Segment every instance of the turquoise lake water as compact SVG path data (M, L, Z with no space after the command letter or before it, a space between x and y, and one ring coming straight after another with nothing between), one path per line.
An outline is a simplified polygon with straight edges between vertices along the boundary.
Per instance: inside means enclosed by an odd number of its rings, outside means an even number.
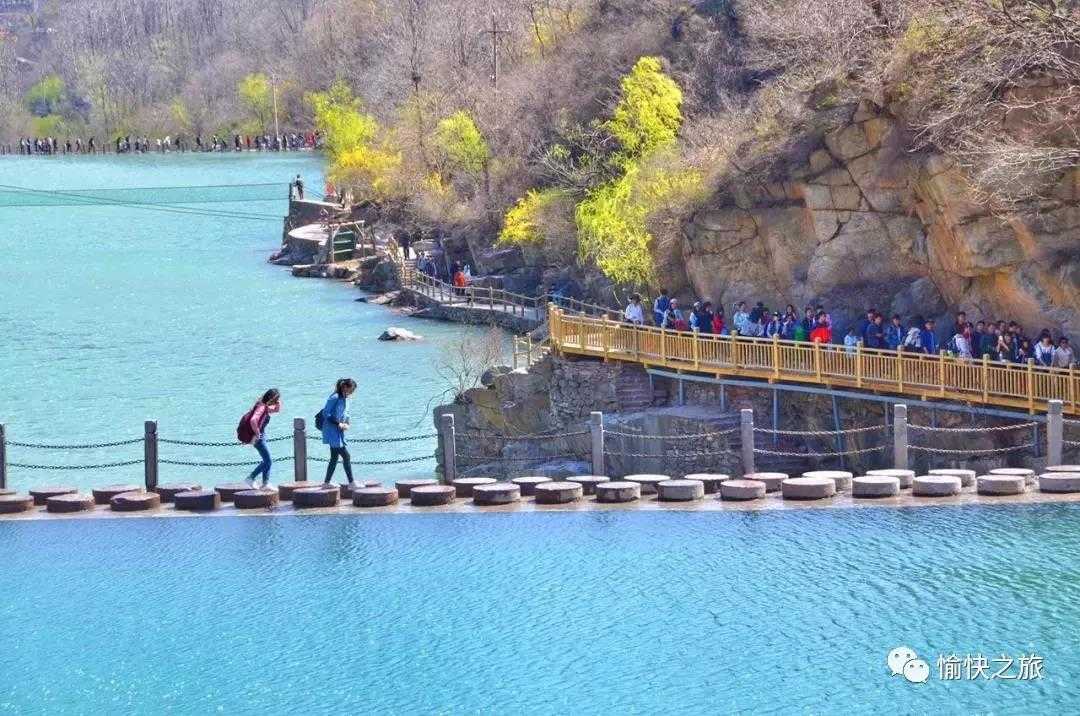
M145 419L158 419L161 437L217 442L234 440L237 420L268 386L281 389L285 408L270 425L271 436L289 434L293 417L312 418L340 376L355 376L361 387L351 406L356 437L432 433L428 402L446 388L432 368L441 344L460 336L460 327L405 319L384 308L354 302L360 294L352 285L291 277L287 269L266 264L265 258L279 246L289 180L301 172L309 188L322 188L321 161L316 155L193 155L0 159L0 183L47 190L228 185L281 182L274 201L197 205L201 210L245 212L270 216L264 220L212 217L117 206L0 207L0 410L10 441L45 443L95 443L141 437ZM78 486L142 481L141 465L104 471L68 472L10 469L9 487L56 482ZM73 453L10 448L8 462L56 465L100 464L141 458L141 445ZM213 462L247 461L254 452L241 446L204 450L162 445L161 458ZM394 459L434 453L434 439L385 447L354 446L354 461ZM209 484L244 475L245 469L208 470L162 465L161 480L197 480ZM389 325L406 325L429 340L413 344L380 343L375 339ZM433 471L434 459L419 464L363 470L369 477L385 479ZM274 481L292 480L291 464L275 465ZM272 445L275 455L291 454L290 442ZM133 198L144 202L173 193L153 192Z
M656 512L87 520L0 524L5 566L0 576L0 713L333 713L638 714L775 713L1003 714L1074 713L1080 706L1080 512L1072 505L725 513ZM937 656L1042 657L1041 680L938 679ZM914 685L886 670L886 654L903 644L931 664L930 681Z

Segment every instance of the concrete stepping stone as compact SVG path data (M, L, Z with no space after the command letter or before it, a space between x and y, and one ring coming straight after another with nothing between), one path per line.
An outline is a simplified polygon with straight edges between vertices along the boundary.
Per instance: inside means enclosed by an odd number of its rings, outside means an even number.
M548 482L535 485L535 496L536 504L568 504L583 498L583 487L581 483L571 482Z
M320 508L333 507L338 504L340 494L337 485L299 488L293 491L292 501L295 508Z
M522 497L530 497L535 495L535 487L540 484L550 483L554 481L549 477L543 476L524 476L515 478L510 481L519 486Z
M130 512L151 510L159 508L161 504L161 496L155 492L139 491L122 493L115 496L110 500L110 506L113 511L122 512Z
M757 480L747 479L736 479L725 481L719 484L719 489L721 500L738 501L748 501L765 497L767 490L765 482Z
M451 485L445 485L436 483L419 485L412 487L409 492L409 498L413 506L423 507L448 505L452 503L456 494L456 489Z
M659 501L690 501L699 500L704 497L704 484L697 480L666 480L657 484Z
M270 509L277 506L280 498L277 490L270 488L265 489L256 489L240 491L234 494L234 506L238 509L260 509L258 508Z
M801 477L808 478L826 478L833 479L836 484L837 492L843 492L850 491L853 477L853 473L845 471L838 471L824 470L822 471L812 471L803 473Z
M28 490L28 494L33 498L35 506L43 506L47 504L47 500L51 497L67 494L74 494L78 492L77 488L65 486L49 486L45 487L33 488Z
M12 493L0 495L0 514L14 514L24 512L30 510L34 505L34 498L29 495L23 495Z
M292 501L294 492L299 489L313 487L317 487L322 484L314 481L301 481L297 482L290 482L278 483L277 488L280 501Z
M1046 466L1046 473L1055 473L1059 472L1080 474L1080 465L1055 465L1051 466Z
M933 469L928 471L927 475L936 475L955 476L961 478L961 487L968 487L974 485L976 476L975 470L963 469L946 468L944 469Z
M411 480L400 480L395 483L400 498L405 499L410 498L411 490L416 487L438 485L438 481L433 479L413 479Z
M48 497L46 504L47 511L51 513L71 513L92 510L96 504L93 496L76 493L65 493Z
M485 506L511 504L519 501L521 496L519 486L509 482L492 482L473 486L472 494L474 504Z
M834 496L837 492L837 484L835 479L830 477L801 477L797 478L789 478L781 483L781 491L784 499L805 500L811 500L822 499Z
M455 489L457 498L468 498L473 496L474 488L479 485L488 485L498 482L495 478L481 477L469 477L465 478L459 478L453 481L453 485Z
M388 486L380 485L360 488L355 489L352 494L352 501L354 506L359 507L379 507L391 505L397 503L399 498L399 494L397 488Z
M922 475L914 478L912 488L912 495L934 497L955 495L960 493L962 485L961 478L953 475Z
M186 492L176 493L173 500L174 505L177 510L190 511L212 511L218 509L221 505L221 498L219 493L215 490L207 490L201 489Z
M135 484L120 484L91 489L96 504L101 505L110 505L113 498L120 494L131 492L139 492L143 490L142 486Z
M5 496L11 496L17 494L15 490L4 488L0 490L0 497Z
M597 502L604 503L623 503L635 501L640 499L641 491L641 487L640 483L625 481L611 481L602 483L596 485L595 493Z
M720 491L720 487L721 483L731 479L731 475L721 474L697 473L684 476L684 479L693 480L698 480L703 483L705 490L705 494L715 494Z
M161 498L162 503L170 503L174 502L175 495L181 492L197 491L202 489L202 485L195 483L171 483L156 486L154 490Z
M658 494L658 487L659 483L671 480L670 476L651 474L636 474L626 476L621 480L625 481L638 483L641 487L641 495Z
M1033 485L1035 481L1036 477L1034 470L1023 468L997 468L989 471L988 475L997 476L1017 476L1025 478L1025 485Z
M981 495L1018 495L1026 492L1026 479L1024 475L999 475L990 474L977 477L977 492Z
M900 489L906 489L911 488L915 473L913 470L903 469L880 469L876 470L870 470L865 474L869 476L894 477L898 479Z
M232 502L236 493L243 491L247 491L253 489L245 482L240 482L236 483L227 483L219 485L214 488L218 493L223 503Z
M767 492L775 492L781 490L781 486L784 480L790 479L788 473L772 472L756 472L754 473L748 473L743 475L743 479L748 479L758 481L765 483Z
M346 501L351 500L355 490L368 487L376 487L382 484L376 480L354 480L353 484L348 482L338 483L339 494L341 500ZM312 484L307 486L316 486Z
M899 494L901 482L899 477L882 475L868 475L852 478L852 496L856 498L874 498L895 496Z
M1048 493L1060 493L1058 494L1080 492L1080 467L1079 465L1077 471L1072 473L1064 472L1042 473L1038 478L1038 483L1040 491Z
M609 482L610 478L606 476L580 475L564 478L568 482L575 482L581 484L583 488L583 495L594 495L596 485Z

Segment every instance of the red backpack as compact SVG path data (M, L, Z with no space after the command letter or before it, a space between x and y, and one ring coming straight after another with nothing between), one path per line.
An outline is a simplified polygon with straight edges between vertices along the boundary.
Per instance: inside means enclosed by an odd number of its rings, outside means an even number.
M250 444L254 438L254 432L251 426L251 419L254 412L258 405L257 403L255 406L242 416L236 430L236 434L238 441L244 444Z

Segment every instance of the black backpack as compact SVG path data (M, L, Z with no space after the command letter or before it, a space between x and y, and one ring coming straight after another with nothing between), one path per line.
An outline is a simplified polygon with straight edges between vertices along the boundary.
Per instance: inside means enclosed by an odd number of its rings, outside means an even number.
M324 414L325 406L315 416L314 420L314 424L316 429L321 431L323 429L325 422L325 418ZM340 396L336 399L341 400Z

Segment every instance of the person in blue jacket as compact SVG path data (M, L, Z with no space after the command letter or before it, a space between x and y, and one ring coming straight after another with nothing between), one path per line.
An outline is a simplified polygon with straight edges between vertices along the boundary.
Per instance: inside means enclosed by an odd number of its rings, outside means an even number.
M923 353L935 356L938 352L938 340L935 331L935 323L934 319L929 319L924 322L924 327L920 332L922 348Z
M337 381L334 393L327 400L322 411L322 440L330 449L330 457L323 486L329 486L339 459L341 460L348 482L351 486L354 481L351 464L351 457L347 448L346 433L350 425L347 409L347 400L355 391L357 383L352 378L342 378Z

